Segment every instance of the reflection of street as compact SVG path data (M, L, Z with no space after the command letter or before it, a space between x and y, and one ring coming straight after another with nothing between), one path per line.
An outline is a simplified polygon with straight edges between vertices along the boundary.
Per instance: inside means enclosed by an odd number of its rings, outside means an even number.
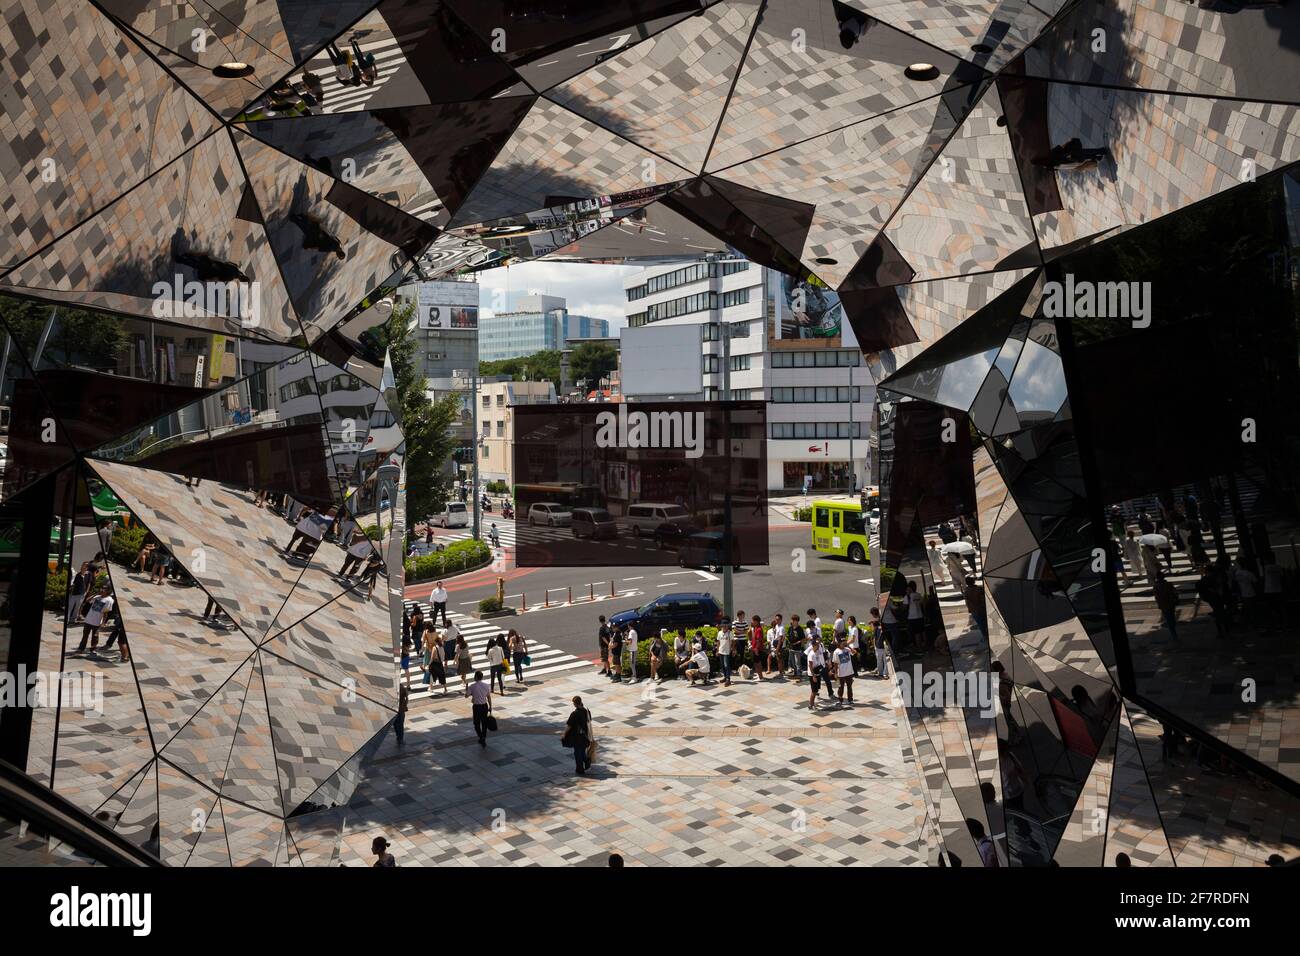
M596 653L597 617L636 607L662 594L688 591L707 592L722 601L721 575L704 569L634 566L587 568L514 568L509 562L499 571L486 570L466 576L466 580L448 579L449 607L473 615L479 599L496 595L497 578L505 578L506 604L517 608L526 599L529 612L495 621L504 628L519 627L528 637L586 658ZM872 568L812 551L809 524L773 524L769 529L770 565L742 569L734 575L735 609L760 614L765 620L775 613L804 613L810 606L818 610L824 621L832 620L837 607L863 620L874 589ZM407 588L407 599L427 600L431 582ZM549 592L551 607L538 609ZM575 604L565 604L571 588ZM611 583L617 596L609 599ZM503 543L509 545L502 525ZM594 592L596 602L586 600Z

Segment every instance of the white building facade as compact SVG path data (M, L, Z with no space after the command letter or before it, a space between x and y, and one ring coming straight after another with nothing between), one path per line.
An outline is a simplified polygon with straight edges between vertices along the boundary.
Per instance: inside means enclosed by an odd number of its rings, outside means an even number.
M722 397L723 342L719 341L720 322L730 328L731 398L767 401L768 438L767 451L768 487L774 493L801 491L807 475L814 491L847 491L860 489L869 476L869 438L875 394L874 384L846 318L840 322L839 334L829 335L826 328L793 332L782 275L742 259L650 267L624 279L627 326L666 325L700 325L703 392L695 394L656 395L651 383L631 381L625 373L623 387L630 400L715 400Z

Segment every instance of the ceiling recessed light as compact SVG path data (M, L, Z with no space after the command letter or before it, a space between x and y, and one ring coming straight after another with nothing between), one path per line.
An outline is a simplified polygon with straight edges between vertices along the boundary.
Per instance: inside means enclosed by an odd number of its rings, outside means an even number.
M250 64L238 61L230 61L219 65L211 71L216 76L224 78L241 78L249 76L254 73L254 67Z
M827 257L819 257L814 260L818 265L827 265L829 266L838 264L838 259Z
M914 80L932 80L938 78L940 74L939 69L934 65L929 63L920 62L910 64L904 71L907 78Z
M987 55L993 53L993 47L990 46L984 43L977 43L971 47L972 52L982 55Z

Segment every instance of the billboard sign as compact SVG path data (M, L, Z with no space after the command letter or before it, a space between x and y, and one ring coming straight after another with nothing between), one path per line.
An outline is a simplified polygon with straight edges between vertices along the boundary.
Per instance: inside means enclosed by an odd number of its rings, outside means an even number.
M846 327L843 306L838 295L813 275L803 280L768 268L765 274L765 291L769 343L772 348L845 347L856 343L844 340L842 333Z
M621 388L624 395L692 396L703 397L702 326L698 324L631 327L620 329Z
M417 312L419 328L429 330L478 329L479 288L478 283L447 281L430 281L417 283Z

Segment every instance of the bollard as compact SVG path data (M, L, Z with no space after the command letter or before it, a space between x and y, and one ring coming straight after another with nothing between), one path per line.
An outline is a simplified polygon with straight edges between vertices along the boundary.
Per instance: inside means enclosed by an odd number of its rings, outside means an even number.
M570 606L573 602L572 595L572 588L570 585L568 588L568 603Z
M549 587L544 590L544 607L549 609Z
M589 583L589 600L594 602L594 583Z
M505 590L505 581L504 577L498 577L497 584L497 598L504 606Z
M611 598L616 596L614 581L611 578L610 585L610 596Z
M526 597L526 593L521 592L520 599L521 597L521 606L520 611L527 611Z

